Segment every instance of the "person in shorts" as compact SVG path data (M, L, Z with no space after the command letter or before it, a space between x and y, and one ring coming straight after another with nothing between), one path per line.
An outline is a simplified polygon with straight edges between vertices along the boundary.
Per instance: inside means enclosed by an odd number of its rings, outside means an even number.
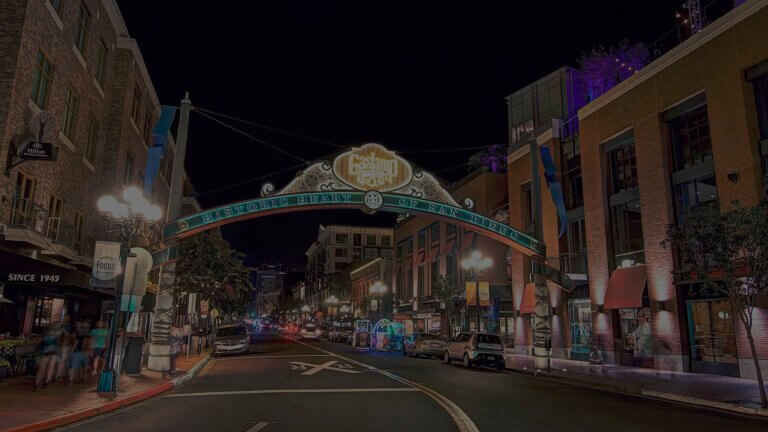
M90 331L91 343L91 347L93 355L93 367L91 374L94 376L100 372L100 368L104 366L104 356L106 349L109 332L105 327L105 321L99 321L96 328L95 328Z
M70 386L83 381L84 370L88 363L88 358L87 354L89 347L89 337L77 336L73 345L69 361L69 384Z

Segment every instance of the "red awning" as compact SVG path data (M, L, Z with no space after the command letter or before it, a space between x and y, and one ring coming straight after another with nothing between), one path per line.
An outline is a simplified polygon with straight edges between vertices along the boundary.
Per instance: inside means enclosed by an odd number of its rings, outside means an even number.
M429 263L434 262L439 251L439 248L436 246L430 249L427 261Z
M447 240L443 250L441 250L441 255L446 255L448 254L454 249L456 241L454 237L453 239Z
M529 314L534 312L535 308L535 283L529 283L525 286L520 308L520 314Z
M646 268L644 264L630 267L615 269L611 275L605 297L604 307L607 309L632 308L637 308L642 307L642 296L646 285L647 279Z
M416 254L414 258L414 265L417 267L421 264L424 258L425 253L423 252Z

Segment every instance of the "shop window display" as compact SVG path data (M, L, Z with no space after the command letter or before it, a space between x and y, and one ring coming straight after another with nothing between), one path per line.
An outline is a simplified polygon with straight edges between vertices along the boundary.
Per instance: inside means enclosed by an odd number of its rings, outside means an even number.
M568 301L570 321L571 349L571 358L575 360L587 360L591 348L593 332L592 329L592 320L591 303L589 299L573 299Z
M621 348L625 356L633 358L632 364L643 363L643 360L653 358L653 344L650 319L651 313L649 306L641 308L619 309L621 332Z

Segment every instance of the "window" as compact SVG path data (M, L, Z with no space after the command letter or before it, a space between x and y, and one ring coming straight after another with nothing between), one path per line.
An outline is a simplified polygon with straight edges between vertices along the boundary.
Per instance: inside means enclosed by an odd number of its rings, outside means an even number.
M367 235L366 238L366 245L371 246L375 246L376 244L376 236L374 235Z
M381 239L381 246L387 247L391 247L391 237L389 236L382 236Z
M610 180L609 190L611 194L615 194L625 190L637 187L638 183L637 171L637 167L634 142L611 151L608 154L608 161L610 169L609 182Z
M707 110L706 104L691 111L687 112L672 120L670 124L672 136L674 169L676 171L691 167L712 159L712 147L710 137Z
M449 223L450 224L446 224L446 236L448 237L455 236L457 231L457 226Z
M644 262L644 257L642 253L644 249L643 240L643 235L640 204L639 199L611 206L612 239L613 243L614 265L616 268L625 260L632 260L636 262Z
M764 172L768 172L768 72L759 76L752 81L753 88L754 88L760 138L760 152L763 158L763 164Z
M79 250L82 242L82 241L85 224L85 217L83 213L79 211L75 211L75 216L74 233L76 245Z
M133 156L129 153L126 153L126 159L124 175L123 184L128 186L132 182L133 178L134 162Z
M412 298L414 294L413 286L413 282L414 276L412 267L409 267L406 273L406 294L405 298L406 300Z
M412 254L413 252L413 242L411 238L409 236L404 242L406 245L406 253L408 254Z
M358 234L353 234L353 245L358 246L362 245L361 244L361 234L357 233Z
M364 256L366 259L370 259L375 258L378 256L378 249L374 248L370 248L366 247L364 251Z
M73 89L69 88L66 95L63 131L64 135L72 141L74 141L74 133L76 120L79 101L77 96Z
M356 261L361 259L361 249L359 248L353 248L353 260L355 260Z
M393 257L393 253L391 249L380 249L380 256L387 258L391 258Z
M59 229L61 225L62 203L61 199L51 194L49 201L48 212L48 219L47 236L52 239L58 240L59 236Z
M533 203L530 182L521 185L521 195L522 201L521 205L522 213L522 221L525 233L530 235L533 231Z
M426 229L423 229L418 232L418 248L421 249L425 248L426 242Z
M431 225L429 229L430 231L430 242L433 243L439 242L440 238L439 222Z
M142 92L137 85L134 89L131 110L131 117L136 125L137 125L139 121L139 117L140 105L142 97Z
M42 110L46 108L53 74L54 70L54 66L45 56L42 52L38 51L36 55L36 61L33 73L31 96L32 101Z
M426 295L425 284L425 267L424 265L420 265L419 267L418 265L418 272L417 289L418 297L422 297Z
M458 283L456 276L457 272L457 262L455 254L454 256L454 251L452 251L446 255L446 276L451 277L454 282Z
M145 120L144 125L143 136L144 142L147 147L152 147L152 130L153 122L152 111L150 107L147 107L145 114Z
M32 201L34 196L36 181L22 172L18 172L17 177L11 221L11 225L16 226L23 226L35 228L35 218L36 214L33 213L35 206Z
M582 175L579 138L577 136L576 139L565 141L562 145L561 157L562 161L564 196L567 210L583 206L583 194Z
M49 2L53 8L57 13L60 17L61 14L61 10L62 2L64 0L49 0Z
M346 257L348 256L348 252L347 248L335 248L335 256L338 257Z
M439 276L439 260L436 259L436 260L430 263L430 280L431 278L430 286L427 293L431 294L431 286L438 280Z
M96 79L103 89L105 85L106 71L106 65L108 53L108 48L103 40L99 40L98 47L97 59L96 74Z
M348 235L346 234L336 234L335 237L335 242L338 244L347 244L348 239Z
M675 195L677 218L677 223L682 226L690 215L694 214L700 207L707 206L718 206L718 198L715 177L713 175L703 178L697 179L675 185Z
M99 126L98 122L95 117L91 116L89 120L88 130L88 134L86 144L84 158L93 164L95 159L95 152L98 140Z
M75 40L75 44L81 54L84 54L86 49L89 29L91 16L85 4L81 1L78 21L78 25Z

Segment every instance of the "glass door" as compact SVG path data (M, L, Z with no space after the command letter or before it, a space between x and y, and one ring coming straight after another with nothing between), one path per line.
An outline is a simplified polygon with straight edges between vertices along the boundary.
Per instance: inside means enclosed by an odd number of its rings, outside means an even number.
M710 373L733 376L738 376L738 362L733 325L733 317L728 299L691 301L687 302L690 346L691 352L691 368L693 372Z

